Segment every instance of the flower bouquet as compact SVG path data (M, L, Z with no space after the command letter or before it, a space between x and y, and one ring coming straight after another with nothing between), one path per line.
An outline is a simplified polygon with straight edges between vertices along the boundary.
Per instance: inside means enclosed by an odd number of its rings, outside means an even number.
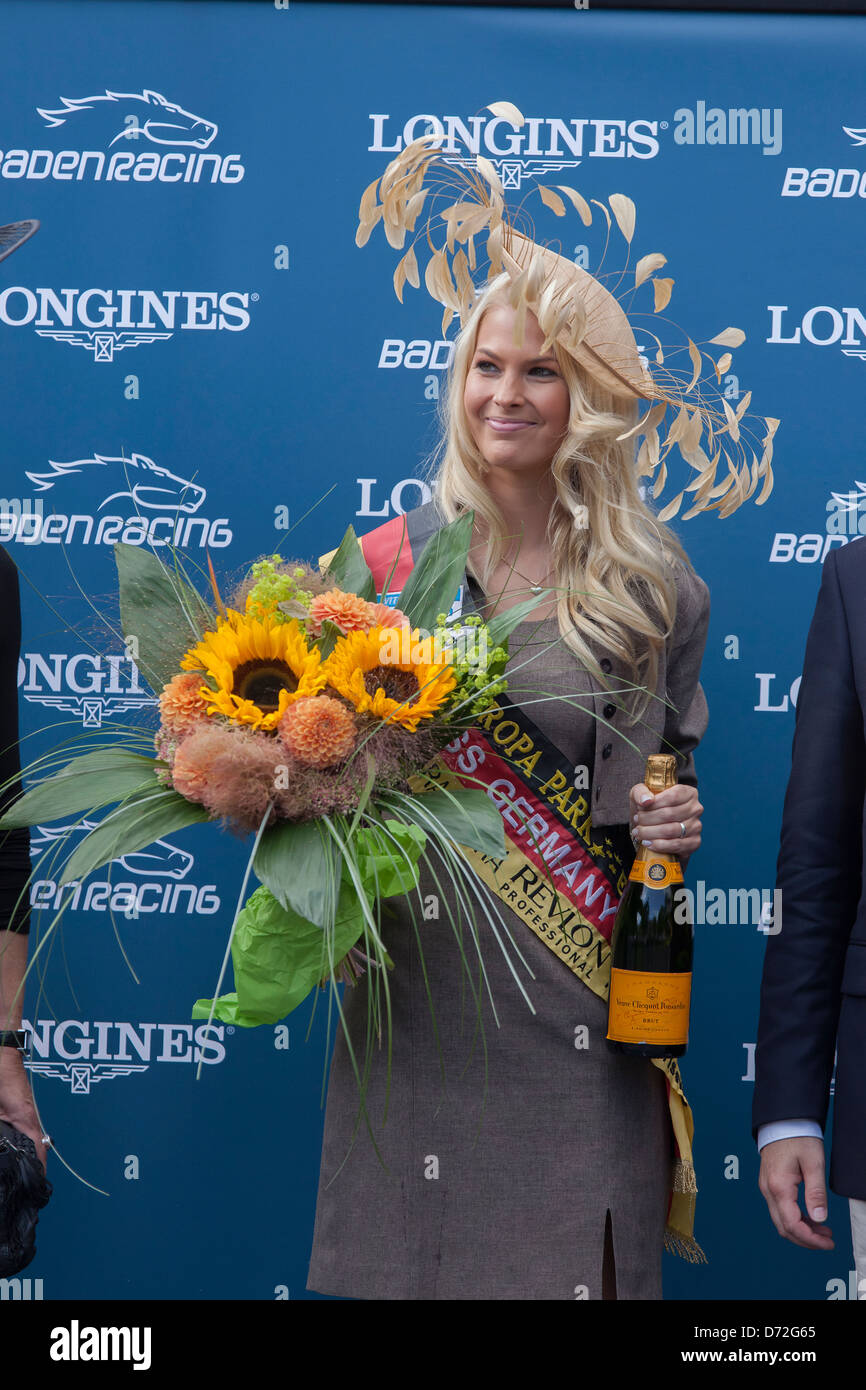
M273 556L257 562L227 602L222 598L211 563L203 593L191 582L176 551L165 564L152 552L125 543L115 546L121 622L127 650L158 697L160 724L157 735L139 726L109 735L77 757L57 749L23 769L27 778L40 777L0 819L1 829L78 817L52 845L51 854L66 852L60 884L73 884L107 863L194 823L210 821L254 838L214 998L197 1000L192 1015L248 1027L277 1022L298 1006L318 984L354 981L362 970L370 970L376 1029L381 1034L383 1001L388 1015L388 958L381 932L382 902L417 887L420 864L434 852L460 889L480 885L459 845L500 859L505 852L501 814L483 790L428 783L423 770L503 691L508 635L538 600L537 596L484 624L476 614L450 622L447 613L463 577L473 518L470 512L436 533L420 555L393 609L376 601L375 585L351 526L323 575L310 566ZM231 954L236 989L219 995ZM100 822L80 839L81 821L107 808ZM486 916L506 954L494 904ZM251 875L260 885L247 897Z

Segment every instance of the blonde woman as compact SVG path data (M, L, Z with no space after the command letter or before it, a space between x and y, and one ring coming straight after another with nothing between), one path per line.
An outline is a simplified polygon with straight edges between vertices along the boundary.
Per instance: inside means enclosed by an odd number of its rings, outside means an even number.
M344 1038L339 1030L331 1072L309 1289L361 1299L658 1299L673 1154L665 1075L648 1060L614 1054L606 1045L606 1005L527 926L528 876L514 912L503 899L498 907L529 969L530 1013L497 949L483 956L494 1008L484 988L481 1032L454 934L462 910L446 878L423 876L415 913L400 899L385 938L396 967L390 978L393 1013L390 1088L385 1047L373 1053L367 1084L367 1123L358 1116L357 1082ZM692 753L707 725L706 703L698 680L708 624L708 593L673 535L640 496L631 429L636 420L638 388L629 390L621 353L595 371L543 332L535 315L515 302L513 276L493 278L465 320L452 359L441 454L431 502L404 518L413 555L437 528L471 508L475 525L464 587L464 607L490 617L538 594L538 603L511 636L507 696L570 764L591 820L590 850L618 848L627 866L631 838L686 857L701 844L701 812ZM641 780L648 752L677 752L680 784L652 798ZM368 1014L365 979L343 999L356 1056L363 1057ZM394 550L391 522L365 543L367 558ZM628 369L642 371L629 329Z

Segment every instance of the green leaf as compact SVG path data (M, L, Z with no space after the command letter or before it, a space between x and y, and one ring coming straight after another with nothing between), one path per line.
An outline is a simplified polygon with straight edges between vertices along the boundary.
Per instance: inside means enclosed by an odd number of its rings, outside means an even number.
M45 823L121 801L145 786L153 786L145 780L155 767L155 760L118 749L105 749L76 758L57 774L28 789L20 799L0 817L0 828L14 828Z
M236 990L215 1000L214 1015L222 1021L245 1027L276 1023L296 1008L328 973L332 962L336 966L364 932L364 910L344 862L334 925L327 932L291 909L283 908L266 886L255 891L239 914L232 943L232 953ZM374 827L361 827L353 841L363 890L371 904L377 892L380 898L410 891L418 882L417 863L427 838L421 828L388 818L381 823L392 833L390 840ZM197 1000L192 1011L193 1018L208 1018L214 1000ZM275 838L271 847L274 858L279 854L279 844ZM290 852L293 858L303 842L300 838ZM332 942L332 955L328 957L328 941Z
M118 542L114 547L119 583L121 621L125 638L136 665L152 689L157 692L179 671L181 658L191 646L195 645L208 626L215 627L214 615L197 591L176 572L143 547Z
M342 541L327 567L328 572L333 575L338 586L345 591L352 592L369 601L376 601L376 590L372 575L365 561L361 547L353 527L349 525Z
M339 639L343 636L341 629L332 621L325 619L322 623L322 634L317 643L322 661L330 655Z
M116 857L143 849L158 839L191 824L209 820L209 816L204 807L188 801L173 790L161 786L154 780L146 794L129 801L114 812L84 838L66 864L60 882L65 883L84 878Z
M380 899L409 892L418 882L417 864L426 845L427 836L422 827L388 818L383 821L392 838L377 836L372 828L362 827L355 836L360 873L371 900L377 892ZM399 848L393 845L395 839Z
M328 902L333 902L337 895L339 866L335 864L332 845L315 821L296 823L279 823L263 833L253 864L253 871L282 908L320 925L324 923Z
M449 791L435 789L418 797L418 804L432 813L440 823L445 833L458 844L496 858L505 856L505 841L501 813L483 790L462 788ZM428 829L428 835L438 833L432 829Z
M397 606L409 619L412 626L432 631L437 614L449 611L463 579L475 512L469 511L436 532L426 544L402 590Z
M325 933L318 926L281 906L265 886L254 892L238 916L232 946L236 990L216 1000L214 1015L222 1021L245 1027L276 1023L297 1007L328 972L330 964ZM343 885L332 935L334 964L338 963L362 935L364 921L361 906L353 890ZM192 1011L192 1018L208 1018L213 1000L197 1000Z
M489 646L494 647L501 644L508 638L519 623L526 617L547 597L555 591L548 589L506 611L495 616L487 621L489 636Z

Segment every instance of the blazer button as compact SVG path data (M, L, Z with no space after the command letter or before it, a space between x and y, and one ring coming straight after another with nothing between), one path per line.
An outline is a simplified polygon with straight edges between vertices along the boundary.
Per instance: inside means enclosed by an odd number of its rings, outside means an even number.
M602 758L607 759L611 755L612 751L612 745L608 744L603 748L602 753Z
M607 704L603 710L603 714L604 718L609 719L615 715L616 711L616 707L612 704Z
M612 664L609 658L603 658L600 662L600 669L606 673L610 673L612 669Z

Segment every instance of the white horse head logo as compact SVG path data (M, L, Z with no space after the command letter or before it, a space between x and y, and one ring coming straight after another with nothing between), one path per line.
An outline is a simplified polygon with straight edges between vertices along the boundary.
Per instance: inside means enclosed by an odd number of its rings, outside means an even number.
M179 880L186 877L195 861L191 854L172 845L165 840L160 839L155 841L145 850L117 857L110 863L122 866L128 873L151 879L158 878ZM58 854L76 838L81 838L98 826L99 822L85 819L76 824L46 827L41 825L33 827L30 842L31 855L38 853L47 853L55 845Z
M82 124L81 115L88 112L97 113L86 121L89 128L96 122L108 123L104 138L109 146L122 139L130 140L143 138L155 144L189 146L202 151L210 145L219 130L216 124L186 110L154 90L145 89L137 93L119 93L107 90L103 94L75 99L61 98L63 105L57 109L36 109L50 127L58 127L74 116L78 125Z
M120 474L126 486L110 493L100 504L99 510L119 498L130 497L140 509L149 511L195 513L206 497L206 490L192 481L174 474L145 456L134 453L130 457L93 455L89 458L60 463L50 460L52 472L40 473L27 471L26 476L43 492L53 487L62 479L101 468Z

